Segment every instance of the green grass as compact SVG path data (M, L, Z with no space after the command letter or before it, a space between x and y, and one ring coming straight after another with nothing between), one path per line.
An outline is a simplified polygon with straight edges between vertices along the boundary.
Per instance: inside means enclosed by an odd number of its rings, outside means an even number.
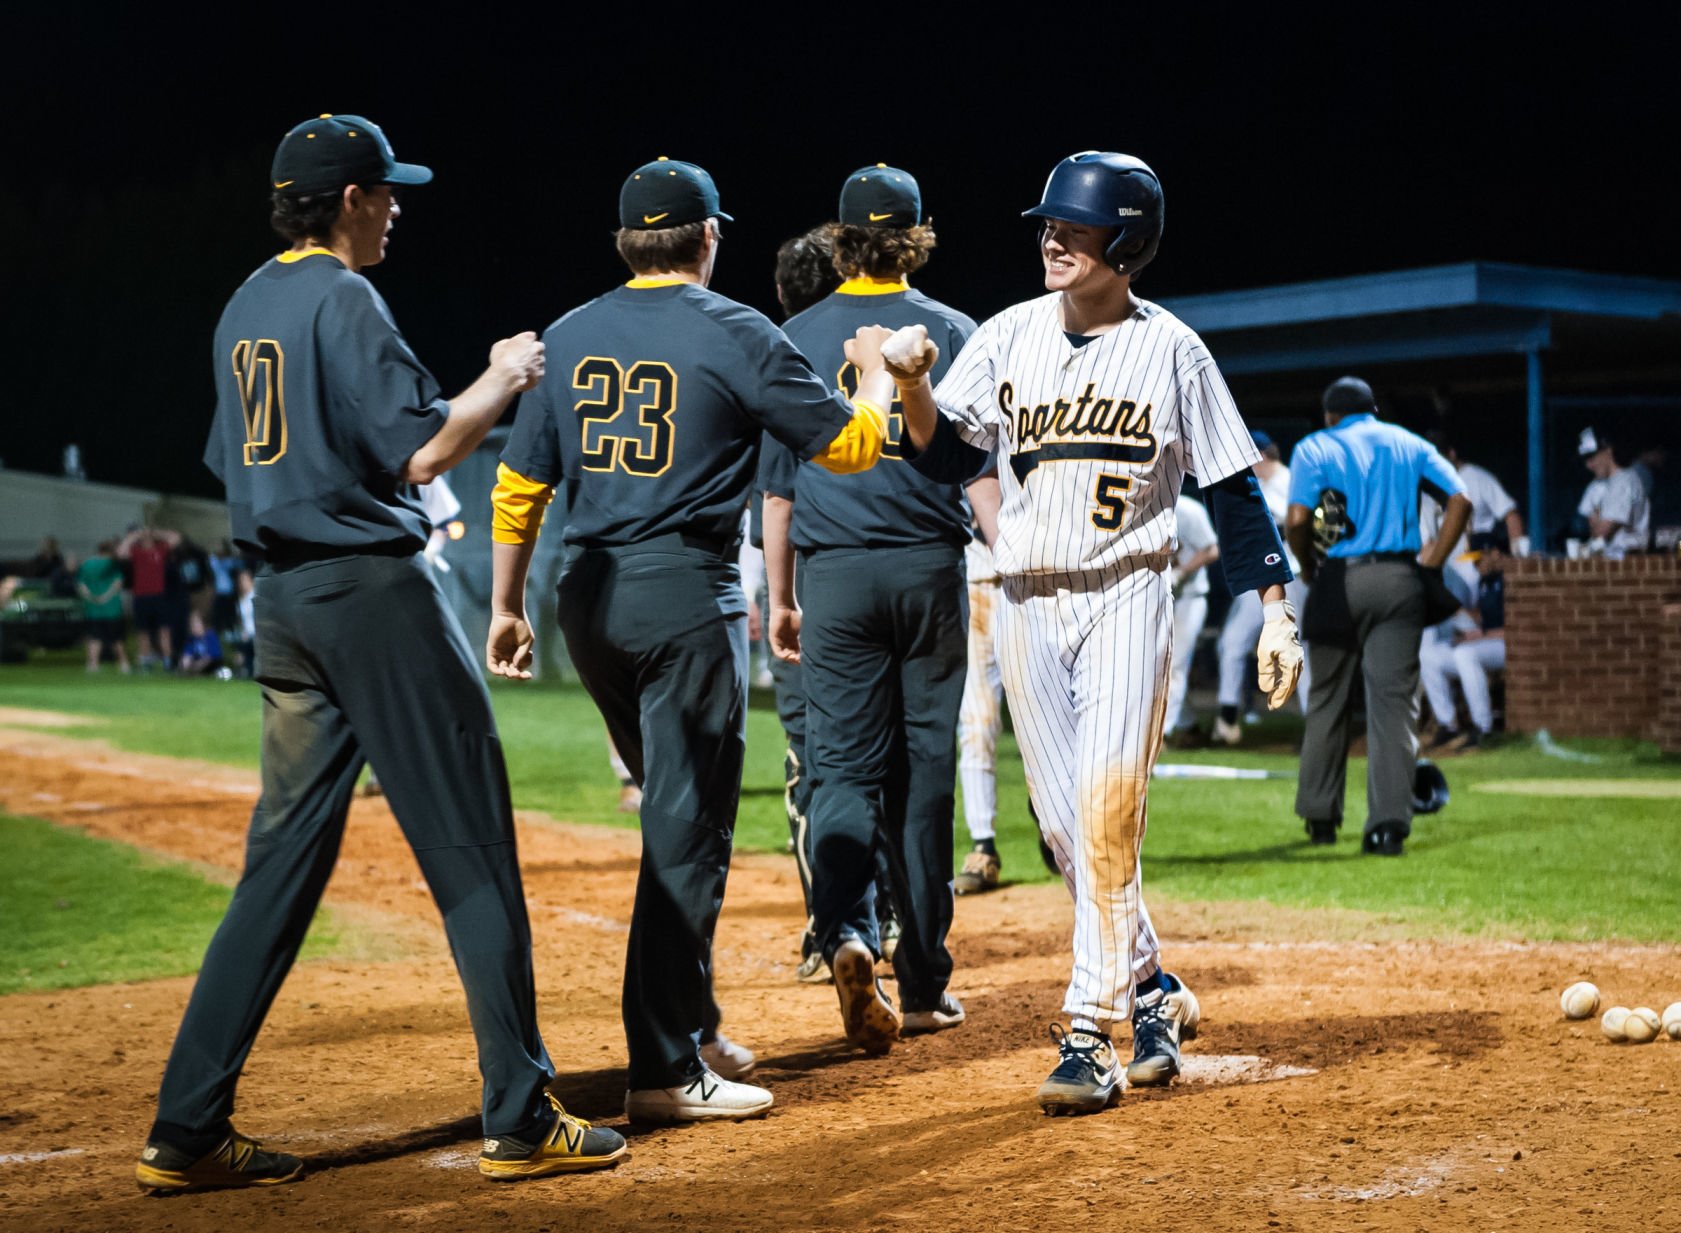
M1681 940L1681 802L1666 800L1538 798L1478 793L1478 782L1532 778L1681 778L1681 765L1636 742L1571 742L1603 759L1592 766L1545 756L1528 741L1442 762L1453 796L1446 811L1418 819L1404 858L1361 858L1357 841L1364 810L1364 760L1350 762L1349 815L1341 843L1329 848L1311 848L1292 812L1293 782L1158 780L1151 788L1151 823L1145 847L1146 881L1152 892L1187 900L1261 900L1298 908L1342 908L1381 914L1419 933L1476 933L1542 939ZM0 669L0 705L46 708L102 716L108 723L76 731L124 748L255 765L259 716L256 691L249 683L84 677L76 668L41 663ZM592 704L577 686L498 684L491 689L508 755L515 804L579 822L635 825L615 810L618 788L607 766L604 736ZM742 849L781 851L787 840L781 802L781 737L769 696L754 692L738 837ZM1030 822L1019 754L1007 734L999 754L1000 846L1007 880L1045 880ZM1295 771L1288 745L1300 732L1293 719L1271 719L1249 733L1259 747L1164 754L1163 759Z
M230 887L211 881L192 867L143 854L123 844L93 838L45 821L0 814L0 841L7 855L0 877L0 934L7 942L0 964L0 994L180 975L194 972L231 896ZM339 932L328 917L317 918L304 952L307 956L327 953L339 946Z

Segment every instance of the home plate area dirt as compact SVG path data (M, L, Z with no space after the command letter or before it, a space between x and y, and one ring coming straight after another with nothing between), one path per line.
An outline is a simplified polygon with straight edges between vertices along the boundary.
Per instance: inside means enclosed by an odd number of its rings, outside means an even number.
M615 1171L502 1186L478 1178L477 1073L463 1004L430 900L382 801L357 801L328 901L375 957L301 964L284 987L245 1071L236 1121L242 1130L310 1161L296 1186L144 1198L132 1178L160 1072L192 982L186 978L0 998L0 1230L585 1230L1109 1230L1660 1230L1681 1228L1681 1043L1611 1046L1594 1023L1561 1020L1556 992L1578 978L1614 992L1681 985L1676 948L1410 939L1381 922L1343 914L1153 900L1168 963L1199 995L1205 1016L1179 1082L1165 1091L1134 1091L1101 1116L1050 1119L1032 1097L1056 1058L1046 1034L1066 981L1071 910L1061 885L1016 886L959 902L952 946L969 1022L870 1060L843 1045L833 989L793 982L802 912L793 860L772 855L737 858L718 935L717 972L727 1031L755 1050L777 1106L764 1121L641 1132L623 1127L624 1047L617 997L639 843L635 832L576 827L522 814L520 840L535 937L543 1032L560 1073L555 1089L574 1113L628 1130L632 1153ZM121 753L51 734L0 731L0 806L234 873L256 784L249 773Z

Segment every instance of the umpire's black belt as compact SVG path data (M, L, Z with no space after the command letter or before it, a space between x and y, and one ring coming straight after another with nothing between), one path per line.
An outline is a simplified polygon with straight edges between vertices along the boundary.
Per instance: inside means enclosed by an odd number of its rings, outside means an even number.
M1416 562L1417 552L1397 552L1377 553L1355 556L1328 558L1349 567L1388 562Z

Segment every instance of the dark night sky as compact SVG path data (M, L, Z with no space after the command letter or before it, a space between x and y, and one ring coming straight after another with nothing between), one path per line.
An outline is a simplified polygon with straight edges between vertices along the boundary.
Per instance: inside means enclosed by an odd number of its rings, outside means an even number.
M266 227L266 166L283 131L319 111L361 112L383 125L400 158L433 166L435 185L407 192L387 263L371 273L411 342L451 393L475 376L496 337L545 324L623 276L610 247L618 184L636 164L664 153L711 169L731 214L715 288L772 311L771 256L781 239L827 218L846 172L879 159L916 172L942 244L918 285L981 318L1040 289L1030 228L1018 218L1057 159L1080 148L1114 148L1144 156L1163 178L1168 206L1164 247L1139 289L1149 298L1476 259L1681 278L1668 164L1681 144L1675 83L1681 18L1543 24L1471 5L1379 18L1352 4L1328 16L1216 16L1217 6L1177 6L1183 15L1141 20L1142 5L1034 11L1003 33L945 35L931 9L830 11L824 28L717 6L541 21L525 11L426 20L413 7L297 8L319 34L148 8L114 19L100 6L9 19L0 215L9 235L3 343L8 387L0 454L9 468L55 471L64 442L80 442L90 478L214 494L214 481L197 463L210 410L210 332L228 294L279 245ZM879 44L905 31L928 41L890 69Z

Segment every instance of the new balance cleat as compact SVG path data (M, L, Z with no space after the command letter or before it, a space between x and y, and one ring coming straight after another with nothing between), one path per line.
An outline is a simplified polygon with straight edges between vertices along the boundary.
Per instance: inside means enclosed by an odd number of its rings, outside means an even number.
M803 959L796 970L795 978L798 983L819 984L831 983L833 978L829 968L819 951L814 951Z
M1182 1041L1194 1039L1200 1022L1200 1005L1195 996L1176 976L1162 970L1162 988L1136 1000L1132 1016L1134 1056L1126 1071L1128 1081L1134 1086L1165 1086L1180 1073L1180 1045Z
M540 1140L527 1140L511 1136L485 1139L478 1166L480 1173L491 1180L515 1181L567 1172L585 1171L613 1167L628 1151L624 1138L613 1130L595 1127L589 1122L568 1114L556 1098L548 1094L548 1100L556 1116L553 1124Z
M279 1185L297 1180L304 1171L303 1161L294 1155L264 1150L257 1142L230 1129L228 1138L210 1153L195 1157L162 1141L149 1141L144 1148L136 1168L136 1178L141 1190L154 1194L206 1189Z
M965 1021L966 1013L960 1001L949 993L942 993L937 1006L929 1010L904 1010L900 1025L900 1036L930 1033L957 1027Z
M713 1040L700 1044L699 1053L704 1065L722 1078L733 1081L742 1079L754 1069L756 1062L753 1052L720 1033Z
M872 1055L887 1054L899 1036L900 1018L875 975L875 963L869 951L857 938L843 943L835 952L831 966L834 976L846 1038Z
M1053 1116L1097 1113L1117 1102L1126 1088L1113 1044L1105 1034L1083 1031L1066 1032L1059 1024L1053 1024L1049 1032L1059 1051L1058 1064L1037 1091L1037 1100L1046 1113Z
M715 1120L739 1120L766 1115L774 1103L773 1095L766 1089L725 1079L712 1071L703 1069L702 1073L686 1084L662 1089L641 1089L628 1092L625 1103L626 1117L633 1122L662 1124Z

